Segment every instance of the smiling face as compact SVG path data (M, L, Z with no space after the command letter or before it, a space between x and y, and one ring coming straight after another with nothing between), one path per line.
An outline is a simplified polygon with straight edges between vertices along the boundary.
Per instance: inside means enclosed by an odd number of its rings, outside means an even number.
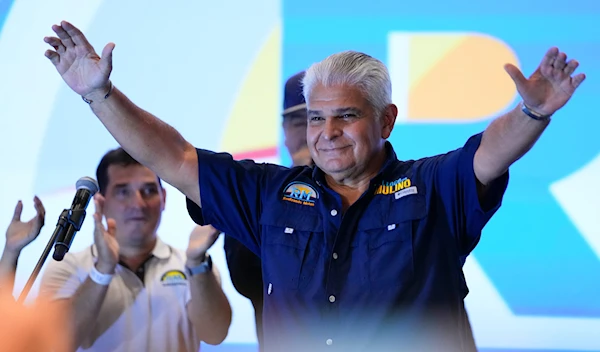
M124 166L117 164L111 164L107 170L108 181L104 196L105 200L104 207L104 213L107 218L113 218L116 223L116 238L119 243L134 246L141 245L155 239L157 229L159 225L166 198L166 193L159 183L157 175L148 168L138 164Z
M337 180L347 178L358 177L365 173L377 173L384 156L384 141L389 137L393 127L397 110L394 105L387 106L380 118L358 88L349 86L336 86L326 87L321 84L316 84L312 89L308 103L308 120L307 139L310 151L316 165L327 174Z

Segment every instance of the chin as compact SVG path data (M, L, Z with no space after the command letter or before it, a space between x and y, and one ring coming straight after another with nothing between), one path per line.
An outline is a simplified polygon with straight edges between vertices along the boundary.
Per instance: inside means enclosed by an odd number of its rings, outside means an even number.
M341 174L346 172L350 169L351 169L352 165L348 164L341 163L335 162L329 162L331 163L326 163L324 168L322 168L326 173L331 174Z

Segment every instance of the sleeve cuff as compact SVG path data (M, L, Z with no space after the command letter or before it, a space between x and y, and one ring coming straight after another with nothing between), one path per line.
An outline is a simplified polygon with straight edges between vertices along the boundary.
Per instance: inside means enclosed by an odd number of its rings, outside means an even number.
M507 188L509 179L509 171L506 172L487 185L483 198L479 196L480 183L475 174L474 165L474 160L475 154L480 145L483 132L471 137L467 142L463 148L459 163L459 177L462 181L465 198L466 211L475 216L467 216L468 221L467 226L468 232L472 234L480 232L495 213L501 206L503 197Z
M484 214L492 214L496 212L501 205L503 197L508 185L509 177L509 171L506 172L487 185L483 198L480 199L479 194L480 183L475 174L474 165L474 160L475 154L480 145L483 132L471 137L467 142L463 148L463 153L458 169L464 171L463 176L465 179L466 194L468 194L467 203L477 205L474 209Z
M200 207L194 202L188 198L186 198L186 205L188 213L192 220L197 224L203 226L208 224L204 221L204 217L202 213L202 208Z

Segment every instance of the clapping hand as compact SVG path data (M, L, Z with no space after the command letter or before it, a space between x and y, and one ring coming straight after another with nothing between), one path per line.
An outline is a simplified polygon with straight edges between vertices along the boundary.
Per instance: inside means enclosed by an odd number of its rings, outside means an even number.
M105 227L102 221L104 217L103 211L104 201L103 196L98 193L94 196L95 208L94 219L95 223L94 234L94 240L98 253L98 261L96 264L96 269L103 274L110 274L114 273L115 268L118 263L119 257L119 245L115 237L116 231L116 223L114 219L109 218L106 220L107 226Z
M21 221L21 216L23 208L23 204L20 200L16 205L13 216L6 233L6 242L4 250L10 253L18 255L22 249L34 240L39 234L44 225L45 217L45 209L40 199L36 196L34 199L34 206L36 210L36 214L33 218L26 222Z
M190 235L189 244L186 252L187 260L187 267L194 267L201 264L204 259L207 250L214 244L221 232L210 225L204 226L196 226Z

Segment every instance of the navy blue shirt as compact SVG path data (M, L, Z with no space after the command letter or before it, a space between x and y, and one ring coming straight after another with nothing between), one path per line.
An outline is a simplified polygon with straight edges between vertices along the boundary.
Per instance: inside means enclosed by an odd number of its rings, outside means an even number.
M396 351L476 351L463 301L468 291L462 269L466 257L478 243L482 229L499 207L508 182L508 172L489 185L484 198L480 201L473 166L474 155L481 141L481 133L470 138L464 147L445 154L419 160L399 161L390 143L386 143L387 160L362 197L343 213L341 198L327 186L323 172L315 167L285 167L248 161L234 161L229 154L198 150L199 175L202 209L191 210L190 215L198 224L210 224L239 240L262 259L264 302L264 346L266 351Z

